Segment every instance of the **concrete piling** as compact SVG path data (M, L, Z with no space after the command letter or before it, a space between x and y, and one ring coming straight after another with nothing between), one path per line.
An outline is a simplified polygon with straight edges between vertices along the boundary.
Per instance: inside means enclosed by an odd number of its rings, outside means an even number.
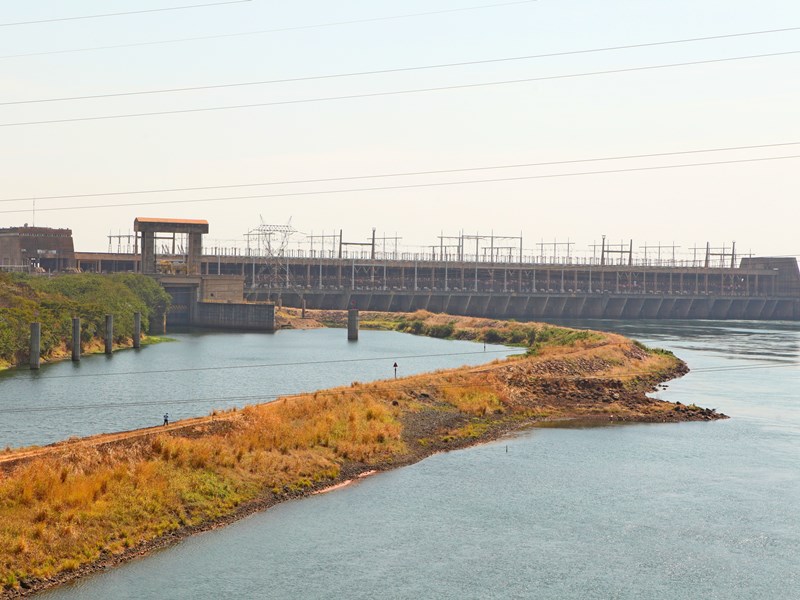
M113 352L113 341L114 319L113 315L106 315L105 320L105 353L110 356Z
M81 360L81 319L75 316L72 320L72 362L78 362Z
M306 318L306 301L304 298L302 301L301 314L301 318L304 319Z
M41 339L41 323L35 322L30 324L30 368L37 371L40 367Z
M133 347L138 350L141 346L141 312L135 312L134 315L133 343Z
M357 341L359 336L359 313L358 309L353 308L348 310L348 341Z

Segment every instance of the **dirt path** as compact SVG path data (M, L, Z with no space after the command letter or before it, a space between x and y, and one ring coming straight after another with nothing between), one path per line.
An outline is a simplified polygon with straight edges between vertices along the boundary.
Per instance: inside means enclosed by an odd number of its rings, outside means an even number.
M189 418L166 425L109 434L100 434L78 439L70 439L45 446L26 449L12 450L8 453L0 454L0 470L6 471L23 463L39 457L67 452L79 448L103 446L166 433L175 434L185 433L190 434L199 428L218 427L220 423L229 422L236 418L239 413L227 412L218 415Z

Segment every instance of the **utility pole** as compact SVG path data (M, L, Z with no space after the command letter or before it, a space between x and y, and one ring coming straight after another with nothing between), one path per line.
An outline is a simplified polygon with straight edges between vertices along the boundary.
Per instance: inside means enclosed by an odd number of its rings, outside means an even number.
M558 262L558 248L566 248L566 258L568 263L571 253L571 247L575 245L574 243L568 241L566 242L558 242L555 238L553 242L541 242L536 244L540 251L540 254L543 264L546 258L545 253L545 248L550 248L552 245L553 252L552 259L552 263L555 264Z
M675 249L681 247L673 245L671 246L663 246L660 242L656 245L648 245L645 241L645 245L638 247L644 251L644 260L647 265L647 254L648 250L657 250L657 265L661 267L661 249L672 249L672 257L673 265L674 267Z

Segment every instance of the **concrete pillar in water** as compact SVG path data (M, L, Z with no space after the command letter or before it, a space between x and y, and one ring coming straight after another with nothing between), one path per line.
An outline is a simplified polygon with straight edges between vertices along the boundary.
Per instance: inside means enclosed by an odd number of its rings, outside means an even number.
M353 341L357 341L359 336L359 313L358 309L352 308L348 310L348 340Z
M81 320L78 316L72 319L72 362L79 362L81 359Z
M106 315L105 320L105 353L108 355L112 354L113 350L113 319L114 321L113 315Z
M41 324L37 322L30 324L30 368L37 371L40 367L41 339Z
M135 312L134 315L133 345L134 348L138 349L141 345L141 312Z

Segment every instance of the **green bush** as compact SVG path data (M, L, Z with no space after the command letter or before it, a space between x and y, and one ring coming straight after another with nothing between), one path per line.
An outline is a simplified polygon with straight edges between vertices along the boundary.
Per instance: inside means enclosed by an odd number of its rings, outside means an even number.
M602 339L602 336L594 332L585 330L576 330L550 326L543 326L535 335L535 342L539 345L571 346L580 341L590 341Z
M494 344L503 343L505 340L503 336L500 332L495 329L490 328L485 331L483 335L483 342Z
M454 332L454 327L453 323L450 323L442 325L433 325L429 326L428 331L428 335L435 338L441 338L443 339L452 337Z
M406 331L413 334L420 335L425 332L425 325L423 321L419 320L413 320L408 322L406 327L407 327Z
M171 298L153 279L140 275L120 275L108 276L88 274L74 274L52 277L0 274L0 360L18 364L27 358L29 349L30 322L42 323L41 355L47 357L57 348L71 339L72 317L80 317L82 322L82 341L87 342L104 335L105 315L110 314L114 316L115 339L119 341L131 337L133 333L133 313L142 312L142 326L147 332L151 315L160 319L168 307Z
M508 342L512 344L521 344L527 341L528 336L526 331L522 329L517 328L511 330L508 336Z

